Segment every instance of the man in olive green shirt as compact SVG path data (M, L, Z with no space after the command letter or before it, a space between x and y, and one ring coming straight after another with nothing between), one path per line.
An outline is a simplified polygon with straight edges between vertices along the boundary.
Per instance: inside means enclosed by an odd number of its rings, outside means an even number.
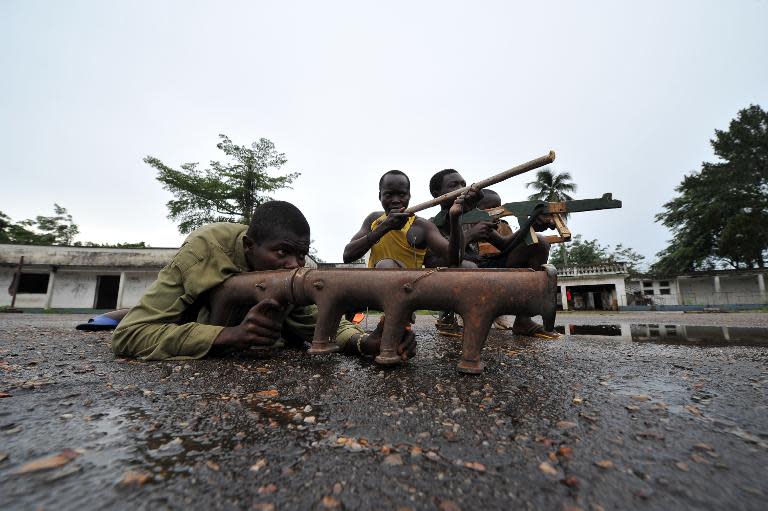
M303 307L279 304L273 300L265 300L251 308L239 326L226 327L209 324L210 310L207 303L207 292L234 275L246 271L299 268L304 265L310 242L309 226L303 214L292 204L273 200L255 209L250 226L227 223L215 223L204 226L189 235L171 262L160 271L157 279L140 300L119 323L112 337L112 349L116 355L152 360L197 359L207 355L213 346L248 348L252 346L271 346L281 339L309 341L313 336L317 309L315 305ZM380 332L369 336L353 323L342 320L337 331L336 341L341 347L341 352L374 355L379 352ZM415 354L415 339L411 332L404 336L400 350L405 359Z

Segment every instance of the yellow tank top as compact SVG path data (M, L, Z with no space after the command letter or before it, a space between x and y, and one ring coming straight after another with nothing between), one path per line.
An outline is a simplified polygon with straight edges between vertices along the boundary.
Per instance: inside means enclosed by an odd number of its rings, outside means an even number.
M406 268L413 268L417 269L422 268L426 250L413 247L408 241L406 236L416 218L415 216L411 216L401 230L388 231L371 249L371 254L367 265L372 268L378 262L384 259L391 259L396 260L404 264ZM386 217L386 213L382 215L371 223L371 231L382 223Z

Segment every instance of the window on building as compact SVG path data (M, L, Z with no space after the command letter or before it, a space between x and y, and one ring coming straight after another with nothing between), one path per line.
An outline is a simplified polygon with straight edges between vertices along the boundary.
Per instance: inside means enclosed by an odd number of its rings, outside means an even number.
M46 294L49 280L49 274L26 273L22 273L18 284L17 293L20 294Z
M653 282L651 281L643 281L643 287L652 288L653 286Z
M660 287L670 287L670 285L669 281L660 281L659 284Z
M645 295L654 295L654 290L652 289L645 289L644 292Z
M669 295L671 294L670 289L671 288L660 288L659 291L660 295Z

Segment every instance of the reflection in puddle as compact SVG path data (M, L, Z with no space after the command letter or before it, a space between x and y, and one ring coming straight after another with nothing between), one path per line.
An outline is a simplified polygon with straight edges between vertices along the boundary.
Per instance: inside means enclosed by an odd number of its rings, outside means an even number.
M585 335L608 336L618 336L622 335L621 325L610 324L606 325L576 325L570 324L563 326L557 326L556 329L558 332L563 334L567 333L571 335Z
M708 346L755 345L768 345L768 328L681 325L620 323L620 324L585 325L568 324L556 327L557 332L573 335L581 335L597 337L605 336L628 341L670 344Z

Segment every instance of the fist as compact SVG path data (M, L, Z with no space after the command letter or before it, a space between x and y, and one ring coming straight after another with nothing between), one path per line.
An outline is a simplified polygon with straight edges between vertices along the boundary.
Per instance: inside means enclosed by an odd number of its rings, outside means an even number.
M273 344L280 338L283 320L285 315L285 308L273 299L265 299L250 309L239 326L224 328L214 342L220 344L242 347L259 346L269 346Z

